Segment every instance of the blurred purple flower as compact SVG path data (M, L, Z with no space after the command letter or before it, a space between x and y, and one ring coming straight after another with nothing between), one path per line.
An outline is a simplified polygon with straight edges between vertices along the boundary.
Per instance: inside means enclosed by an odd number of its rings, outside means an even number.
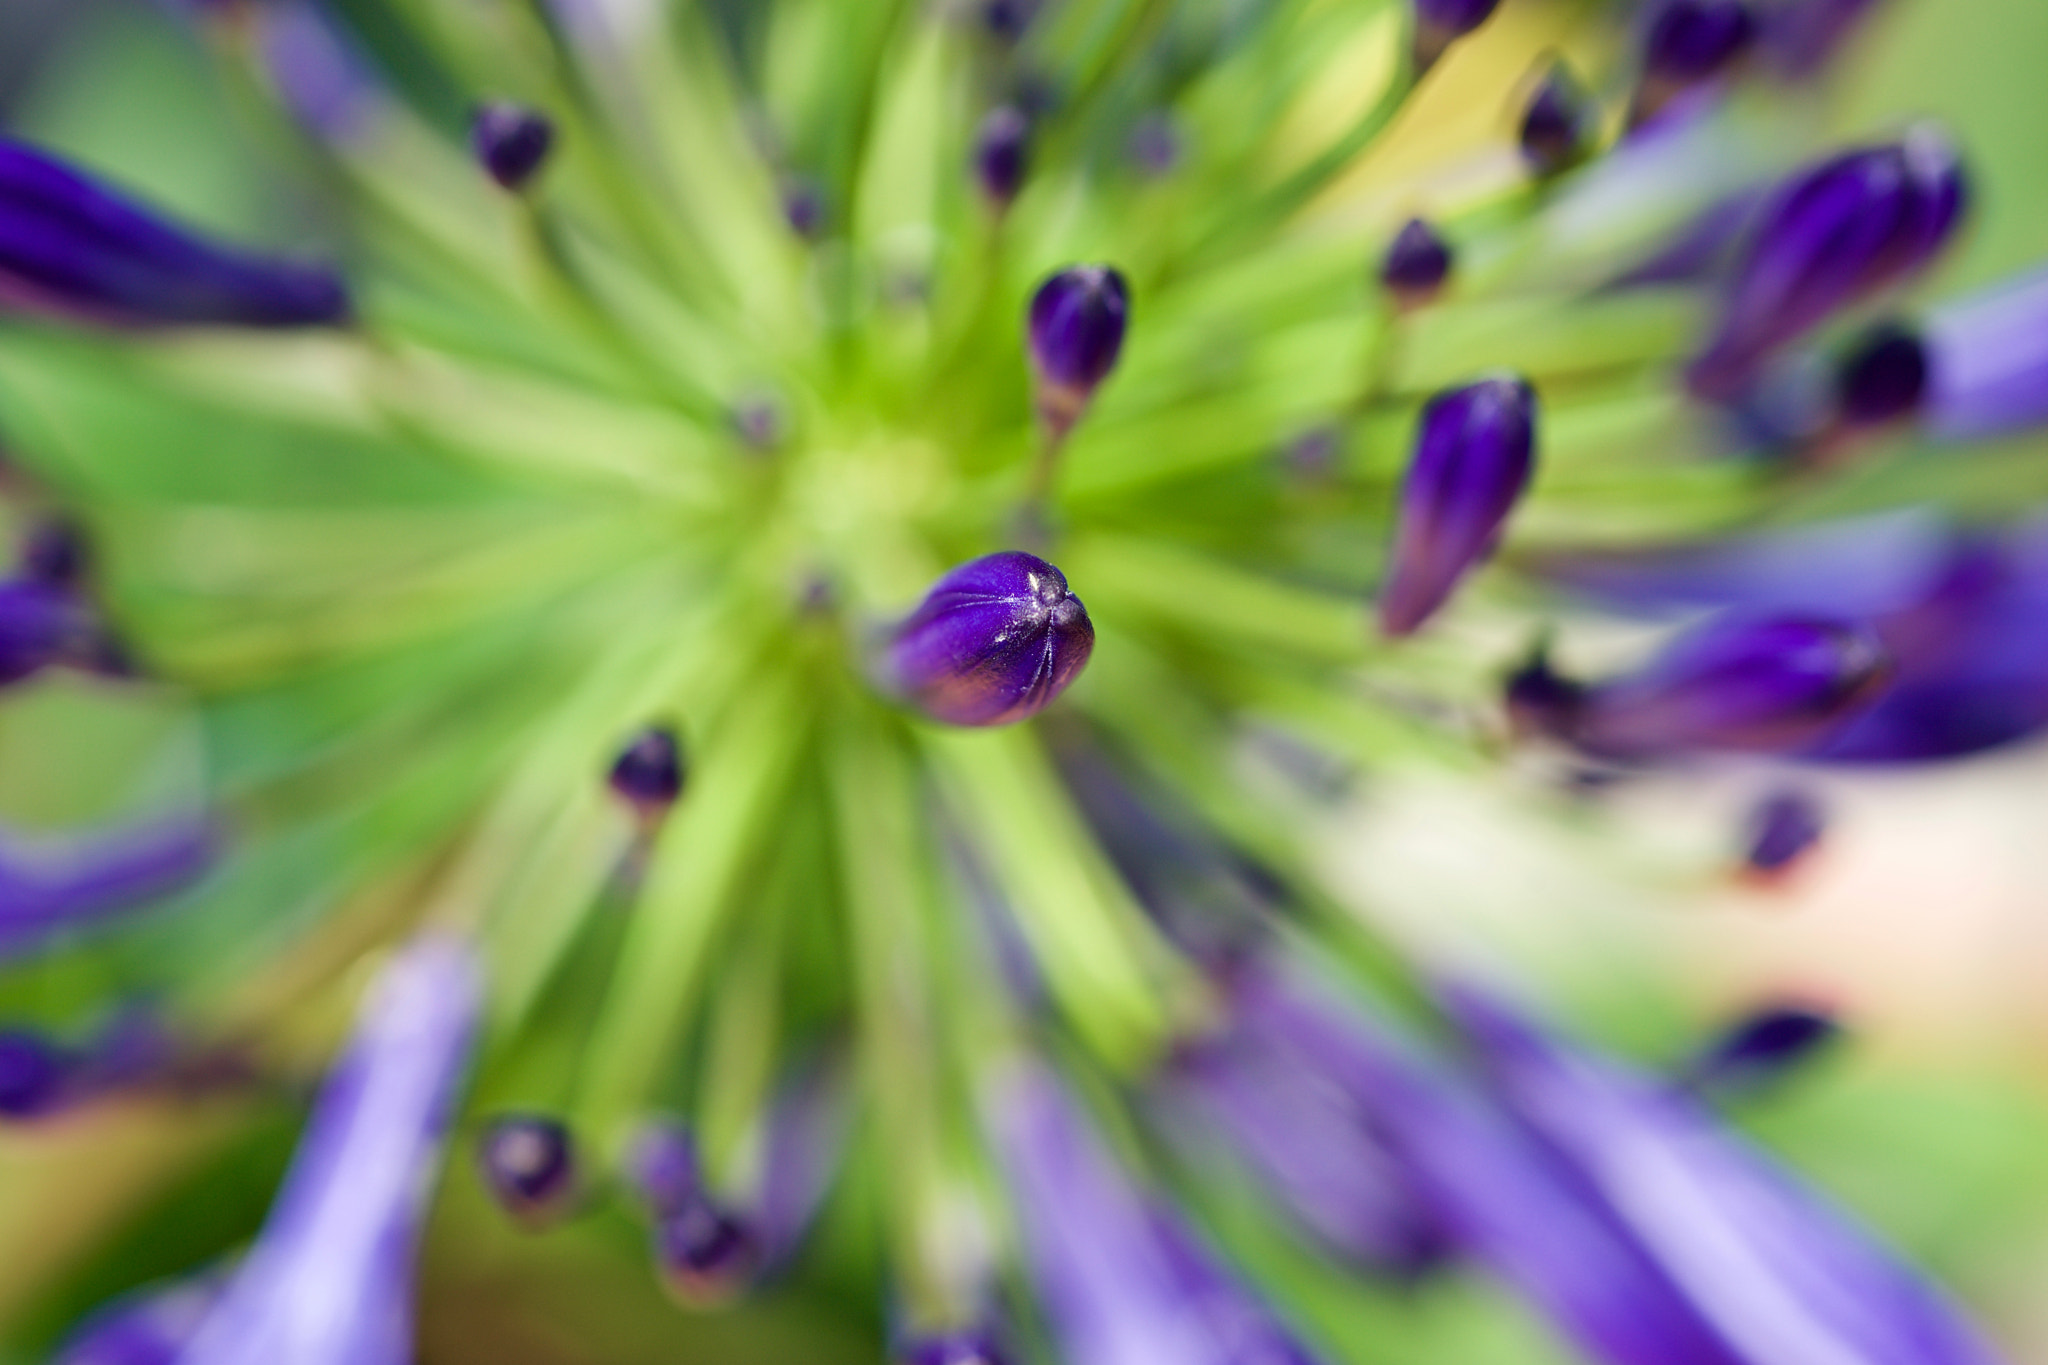
M181 1353L217 1300L222 1286L215 1280L205 1278L139 1290L100 1308L75 1330L56 1354L55 1365L177 1365Z
M200 876L211 863L216 847L215 831L205 823L184 817L110 834L99 834L47 849L34 849L0 836L0 960L37 949L54 937L93 925L115 913L178 888Z

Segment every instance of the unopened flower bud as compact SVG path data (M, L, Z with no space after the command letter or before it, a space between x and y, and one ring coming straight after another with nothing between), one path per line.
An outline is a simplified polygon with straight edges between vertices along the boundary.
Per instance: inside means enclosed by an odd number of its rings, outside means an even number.
M1586 157L1597 112L1582 85L1564 62L1554 62L1534 92L1524 110L1519 126L1518 142L1524 161L1538 178L1550 178L1572 168Z
M1955 150L1939 132L1922 126L1898 142L1839 155L1792 179L1765 213L1736 266L1713 338L1688 372L1689 386L1698 397L1722 403L1741 396L1772 351L1799 337L1840 309L1925 268L1952 234L1966 204L1965 182Z
M609 779L611 787L617 794L644 814L660 814L678 799L684 787L686 771L680 743L675 732L667 727L653 726L641 731L621 753L612 766Z
M73 1060L64 1050L38 1033L20 1029L0 1031L0 1121L19 1121L41 1117L57 1109L63 1102L73 1070Z
M1030 554L1009 550L962 564L941 578L915 612L892 632L882 664L886 686L933 718L950 724L980 726L1007 724L1033 716L1063 692L1085 665L1093 646L1094 630L1085 608L1056 567Z
M90 613L70 591L43 581L19 580L0 583L0 686L22 681L55 664L82 659L92 642L93 632Z
M559 1220L573 1205L577 1192L576 1164L571 1133L561 1121L540 1115L516 1114L492 1118L478 1140L476 1156L480 1172L499 1205L528 1227L542 1227Z
M1838 365L1834 378L1836 410L1842 420L1855 426L1875 426L1910 416L1919 410L1929 387L1930 361L1926 345L1916 332L1897 324L1883 324L1863 336Z
M1028 169L1031 127L1028 118L1014 106L1004 105L995 108L984 118L977 133L974 151L974 168L980 188L989 201L998 208L1006 207L1016 198Z
M781 197L785 221L794 233L807 240L814 240L822 234L826 225L826 203L823 188L809 176L790 176L782 186Z
M472 116L471 131L472 149L479 163L500 187L516 192L529 184L545 162L554 140L554 125L543 113L510 102L493 102L480 106Z
M1872 697L1888 670L1888 660L1875 635L1864 627L1844 622L1800 617L1752 617L1730 614L1685 633L1636 673L1586 688L1572 718L1572 739L1587 752L1616 758L1651 758L1691 751L1793 752L1819 742Z
M1379 280L1402 309L1417 307L1432 301L1440 291L1451 270L1453 259L1451 247L1434 227L1425 219L1415 218L1409 221L1394 238L1380 265Z
M1499 0L1414 0L1413 62L1418 73L1428 70L1442 55L1451 43L1473 31L1488 19L1497 7Z
M1086 407L1098 386L1114 368L1122 347L1130 309L1126 278L1112 266L1071 266L1047 279L1034 294L1028 313L1028 342L1036 382L1039 411L1055 434L1064 434Z
M1652 20L1644 44L1642 83L1637 92L1633 117L1638 122L1651 118L1675 96L1720 75L1751 49L1758 35L1758 20L1748 0L1668 0Z
M1765 1089L1809 1061L1839 1039L1842 1028L1832 1015L1804 1005L1776 1005L1757 1011L1740 1020L1707 1047L1685 1070L1685 1080L1693 1087L1718 1096L1733 1096Z
M1411 634L1443 605L1463 576L1492 552L1506 519L1527 486L1534 467L1536 401L1533 391L1520 377L1492 377L1436 395L1423 410L1414 453L1401 491L1394 544L1378 604L1381 629L1391 637Z
M1751 872L1765 877L1783 874L1816 845L1825 829L1824 817L1817 803L1806 793L1794 789L1773 793L1752 812L1745 864Z
M654 1123L644 1127L634 1141L628 1160L628 1173L654 1223L654 1249L666 1286L686 1304L705 1306L727 1300L751 1283L760 1258L757 1240L743 1221L720 1206L706 1187L695 1141L689 1132L671 1123Z
M1041 0L983 0L980 11L983 26L991 35L1005 42L1014 42L1022 38L1035 16Z

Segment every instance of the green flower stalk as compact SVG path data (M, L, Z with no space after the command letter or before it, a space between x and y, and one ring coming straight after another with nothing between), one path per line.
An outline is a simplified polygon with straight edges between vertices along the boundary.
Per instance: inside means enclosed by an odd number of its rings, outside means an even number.
M714 1312L782 1276L858 1294L903 1360L1115 1365L1345 1360L1222 1227L1157 1140L1162 1096L1203 1115L1360 1281L1490 1268L1592 1357L1632 1365L1970 1365L1990 1359L1943 1299L1690 1106L1672 1111L1633 1073L1588 1089L1603 1108L1565 1125L1540 1102L1579 1062L1506 1007L1440 988L1317 877L1304 792L1273 799L1240 781L1239 758L1261 736L1351 767L1497 764L1508 725L1647 767L1707 749L1818 747L1881 680L1873 651L1843 663L1797 630L1684 639L1643 675L1588 685L1525 669L1505 707L1499 683L1562 600L1543 568L1742 527L1799 492L1726 453L1727 417L1684 386L1735 406L1802 337L1923 267L1955 217L1948 199L1875 224L1892 201L1807 203L1844 171L1798 134L1757 137L1736 95L1789 118L1798 94L1726 70L1602 158L1596 97L1554 81L1512 111L1491 169L1363 210L1353 178L1494 4L1341 0L698 4L612 0L286 0L196 7L226 75L265 98L339 190L347 239L339 273L213 243L33 147L0 145L0 419L34 496L74 519L100 568L0 584L0 682L97 663L78 635L102 615L138 670L188 693L209 752L208 812L174 849L123 839L56 880L16 876L0 843L0 950L117 958L199 1046L250 1045L249 1086L309 1069L280 1039L319 1032L380 944L479 963L478 1065L458 1117L433 1103L460 1073L468 1020L448 1022L401 1125L411 1173L459 1122L475 1159L449 1168L543 1238L585 1219L632 1217L683 1311ZM364 1116L342 1163L322 1156L381 1045L360 1044L333 1074L271 1231L209 1271L232 1286L195 1337L115 1313L168 1362L250 1359L291 1323L262 1286L318 1279L295 1209L347 1207L321 1171L389 1182ZM1756 1195L1769 1228L1718 1207L1688 1260L1684 1211L1612 1189L1616 1149L1673 1161L1687 1199ZM1647 269L1692 224L1783 184L1775 216L1737 215L1737 274ZM381 1329L409 1321L412 1205L386 1191L407 1255L357 1247L347 1267ZM1812 223L1868 237L1867 259L1834 280ZM1586 1288L1545 1247L1553 1227L1584 1230ZM1623 89L1638 59L1618 35L1587 90ZM1365 1008L1289 997L1308 978ZM411 1358L395 1328L374 1360Z

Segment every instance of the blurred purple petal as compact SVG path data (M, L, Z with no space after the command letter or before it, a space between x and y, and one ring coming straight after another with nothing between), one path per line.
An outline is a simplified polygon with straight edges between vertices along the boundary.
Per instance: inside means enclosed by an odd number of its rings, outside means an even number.
M201 876L213 860L217 839L211 825L189 819L177 819L111 834L100 834L41 849L0 836L0 960L34 950L56 936L99 923L110 915L176 890Z
M2038 270L1966 300L1933 310L1922 331L1932 360L1926 415L1935 433L1950 438L1983 437L2048 422L2048 270Z
M146 1288L101 1307L79 1326L60 1349L54 1365L175 1365L186 1343L191 1339L219 1296L221 1285L214 1279L202 1279Z
M264 1230L178 1362L182 1365L402 1365L412 1360L412 1276L422 1222L468 1062L483 992L473 949L453 936L427 934L402 949L386 965L362 1001L353 1036L325 1084Z

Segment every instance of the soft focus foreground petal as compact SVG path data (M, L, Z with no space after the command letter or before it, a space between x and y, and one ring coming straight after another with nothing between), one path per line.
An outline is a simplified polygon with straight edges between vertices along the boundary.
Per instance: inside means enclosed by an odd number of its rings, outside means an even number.
M55 1365L175 1365L181 1351L197 1330L221 1292L218 1282L204 1279L138 1291L99 1309L73 1332L56 1356Z
M2048 270L2039 270L1969 299L1938 308L1927 317L1923 333L1931 364L1925 410L1934 433L1949 438L1982 437L2048 422Z
M1033 1286L1060 1346L1063 1365L1240 1365L1254 1361L1281 1365L1306 1365L1311 1359L1252 1294L1225 1272L1177 1221L1153 1205L1123 1171L1050 1072L1021 1063L994 1086L989 1109L997 1150L1012 1192Z
M364 998L351 1042L329 1074L265 1229L178 1362L187 1365L400 1365L412 1359L412 1272L421 1225L459 1089L464 1079L482 994L481 975L470 945L452 936L431 933L412 942L390 961Z
M33 950L55 936L97 923L109 915L173 890L203 874L213 859L217 841L214 830L202 821L180 819L110 834L99 834L44 851L0 836L0 960Z
M0 138L0 307L66 316L78 320L136 325L219 325L275 328L337 324L349 318L349 301L340 278L330 269L257 256L210 243L170 223L55 158L16 140Z
M1996 1358L1939 1291L1870 1240L1853 1224L1671 1088L1555 1042L1507 1006L1470 989L1451 992L1451 1007L1520 1118L1584 1177L1748 1365L1990 1365Z

